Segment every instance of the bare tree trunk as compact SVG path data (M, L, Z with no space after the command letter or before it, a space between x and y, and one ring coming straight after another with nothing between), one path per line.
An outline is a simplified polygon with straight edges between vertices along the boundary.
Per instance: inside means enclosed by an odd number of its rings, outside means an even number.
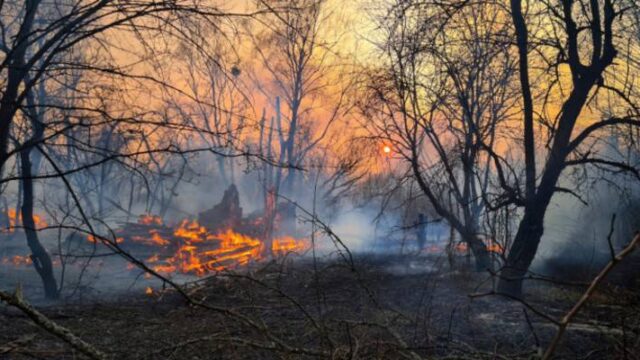
M275 222L277 207L277 200L276 195L277 195L273 189L267 190L267 195L265 199L264 212L264 224L263 247L262 252L264 257L273 257L273 242Z
M0 103L0 176L2 176L4 166L8 158L8 143L10 132L11 124L18 108L19 88L27 73L25 66L25 56L29 42L28 37L30 36L36 14L41 0L27 0L25 3L25 11L23 20L15 41L17 45L14 51L10 52L9 58L5 60L8 64L7 80Z
M449 241L446 248L446 253L450 268L453 269L455 264L455 258L454 254L455 250L455 237L456 233L454 227L450 225L449 237Z
M492 264L490 256L488 251L483 241L479 237L474 234L469 235L463 235L463 239L467 244L469 248L475 259L475 267L478 272L484 271L492 269Z
M28 245L32 253L31 257L34 266L41 278L43 283L46 299L57 299L59 296L57 284L53 271L52 261L50 256L39 240L35 225L33 214L34 199L33 192L33 181L32 176L30 154L33 147L28 147L20 152L23 189L23 202L21 212L24 229Z

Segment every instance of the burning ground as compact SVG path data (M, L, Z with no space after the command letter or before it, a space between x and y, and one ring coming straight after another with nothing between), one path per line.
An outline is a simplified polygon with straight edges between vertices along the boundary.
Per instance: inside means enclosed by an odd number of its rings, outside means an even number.
M85 272L92 273L97 268L103 269L112 276L125 280L135 280L142 274L147 280L152 277L133 262L113 260L120 253L147 265L148 270L167 278L195 278L236 269L262 261L270 256L280 257L290 253L303 254L310 248L310 241L298 233L295 226L295 214L287 204L270 202L272 206L244 217L236 187L232 186L225 192L221 201L212 208L199 214L198 218L184 219L168 224L158 215L142 215L134 222L124 222L110 232L111 238L104 238L76 231L68 234L64 240L59 240L54 250L53 267L59 272L82 276ZM24 253L28 252L16 226L15 210L7 213L9 225L4 233L6 242L0 262L8 276L15 283L23 281L21 277L11 278L18 271L32 269L33 259ZM40 219L36 225L41 230L47 227L47 223ZM106 277L103 273L97 277Z
M155 288L147 294L138 291L103 300L93 300L45 306L42 311L50 318L100 349L121 359L200 359L215 358L238 359L271 358L378 358L382 359L409 358L531 358L537 356L555 332L555 326L536 312L558 319L563 315L585 289L580 286L566 286L545 282L529 287L527 305L494 296L469 296L483 293L491 288L490 277L465 271L464 257L457 258L458 264L451 268L443 256L431 255L397 256L361 255L354 258L353 263L334 259L314 259L291 256L246 267L241 271L210 276L185 284L184 289L189 301L172 289ZM634 358L638 348L638 320L637 291L608 284L595 294L591 303L571 325L558 352L558 358L600 359L605 358ZM35 326L19 312L11 308L2 308L0 320L0 354L9 359L47 358L66 359L76 358L77 354L57 339Z

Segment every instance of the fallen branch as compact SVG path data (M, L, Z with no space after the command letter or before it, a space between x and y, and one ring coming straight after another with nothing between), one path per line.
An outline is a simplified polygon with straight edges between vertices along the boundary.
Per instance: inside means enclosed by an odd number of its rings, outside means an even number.
M80 352L92 359L101 360L109 359L106 354L98 350L90 344L84 341L75 335L68 329L57 324L33 307L23 299L21 291L19 287L13 295L0 290L0 299L8 304L17 308L27 315L32 321L50 333L56 336Z
M640 232L634 238L626 247L617 254L612 256L610 261L591 282L588 288L578 301L566 315L561 320L558 325L558 330L551 343L545 352L542 358L543 360L547 360L551 358L568 326L573 319L594 293L596 289L611 270L621 261L632 252L640 242Z
M35 339L35 335L31 334L22 337L13 341L11 341L1 346L0 347L0 355L5 354L12 352L13 352L24 346L25 346Z

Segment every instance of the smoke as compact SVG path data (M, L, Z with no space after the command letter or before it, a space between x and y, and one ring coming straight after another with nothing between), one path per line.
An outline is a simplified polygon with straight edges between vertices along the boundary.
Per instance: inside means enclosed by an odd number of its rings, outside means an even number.
M333 232L341 239L349 250L358 252L365 251L372 251L376 246L378 235L381 230L379 226L375 223L375 214L371 209L363 208L354 208L350 206L347 208L341 209L333 221L328 224ZM327 251L331 247L326 244L322 247Z
M557 195L545 218L545 233L533 266L534 271L554 276L579 280L588 280L610 260L609 234L615 251L619 251L624 245L630 241L635 231L640 230L640 188L637 183L625 188L614 188L605 183L601 183L590 189L586 206L574 197L564 194ZM612 221L615 214L612 233L611 233Z

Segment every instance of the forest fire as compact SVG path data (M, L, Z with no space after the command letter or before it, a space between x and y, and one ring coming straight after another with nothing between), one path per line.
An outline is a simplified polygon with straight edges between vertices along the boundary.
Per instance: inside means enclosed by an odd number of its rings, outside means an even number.
M195 220L184 219L173 227L166 226L158 216L143 215L139 218L137 224L129 223L117 232L119 241L123 247L135 253L142 251L154 253L145 259L154 271L165 274L180 273L201 276L211 272L217 272L236 268L257 261L263 260L265 256L265 242L256 237L243 234L229 228L215 233ZM292 252L301 253L307 250L309 246L308 240L300 239L289 236L283 236L272 239L271 254L278 256L285 255Z
M465 0L129 1L98 0L0 1L0 359L260 359L454 359L628 359L640 351L640 76L640 0L469 1Z

